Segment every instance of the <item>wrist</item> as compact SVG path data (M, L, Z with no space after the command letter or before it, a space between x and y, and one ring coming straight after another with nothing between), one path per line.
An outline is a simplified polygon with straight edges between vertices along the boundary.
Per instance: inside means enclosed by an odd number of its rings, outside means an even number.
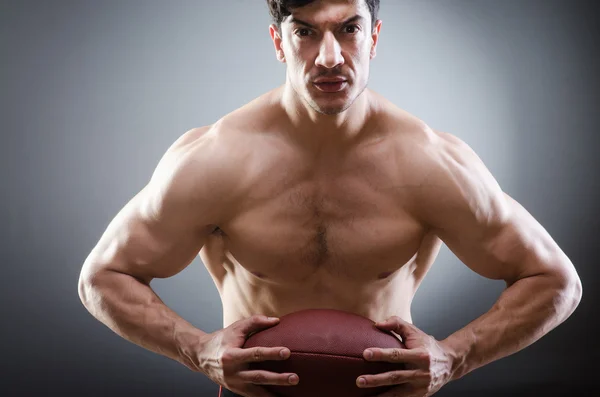
M201 331L199 329L193 328L193 329L180 333L177 338L178 361L194 372L202 372L201 361L201 352L203 351L208 339L208 334Z
M467 359L472 348L472 345L468 339L457 333L456 333L439 342L443 347L450 362L450 381L458 379L470 372Z

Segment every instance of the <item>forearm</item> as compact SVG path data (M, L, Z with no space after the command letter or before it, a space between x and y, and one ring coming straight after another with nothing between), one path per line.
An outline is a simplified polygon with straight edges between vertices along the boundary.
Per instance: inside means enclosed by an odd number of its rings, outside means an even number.
M98 273L84 281L80 281L80 296L84 305L93 316L123 338L149 350L177 361L194 371L198 371L197 355L202 337L207 334L191 325L163 303L150 286L126 274L110 271L98 272Z
M575 309L581 296L580 283L568 279L550 275L538 275L521 279L505 289L493 307L486 313L444 340L442 344L448 347L453 360L451 381L457 379L477 368L514 353L532 344L564 321Z

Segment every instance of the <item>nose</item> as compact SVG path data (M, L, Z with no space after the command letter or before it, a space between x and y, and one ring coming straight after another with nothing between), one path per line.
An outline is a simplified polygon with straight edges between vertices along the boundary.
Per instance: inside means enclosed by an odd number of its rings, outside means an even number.
M344 63L344 59L341 53L341 47L339 43L331 32L327 32L324 36L319 50L319 53L315 61L315 66L331 69L339 66Z

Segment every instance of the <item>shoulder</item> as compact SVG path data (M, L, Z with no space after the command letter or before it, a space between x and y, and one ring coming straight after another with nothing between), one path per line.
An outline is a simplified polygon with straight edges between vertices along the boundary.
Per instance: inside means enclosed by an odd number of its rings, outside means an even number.
M427 138L422 140L428 172L424 186L430 187L434 189L441 187L448 188L461 186L465 188L481 185L486 185L487 189L499 189L498 184L489 171L483 161L471 146L455 135L430 128L426 134Z
M420 184L424 187L434 188L458 182L452 177L462 173L478 171L483 172L487 171L482 161L472 148L463 140L455 135L432 128L426 122L414 115L393 105L388 106L379 119L378 123L387 131L391 131L398 145L410 161L410 166L413 174L420 178Z
M221 117L212 124L191 129L179 136L163 155L154 173L153 178L158 178L163 183L177 182L184 189L191 189L202 188L202 184L210 185L210 189L217 194L231 195L235 193L234 189L239 186L251 165L261 154L262 131L264 131L266 121L254 110L243 107Z
M167 160L175 161L177 168L191 168L201 170L205 172L222 172L231 173L247 164L247 160L257 155L257 148L266 132L272 130L278 122L279 113L271 91L258 97L238 108L222 116L212 124L191 129L182 134L168 149L163 157Z
M455 135L426 127L416 139L420 147L421 158L414 163L420 168L418 187L415 191L415 200L417 212L421 219L432 228L443 229L457 220L479 224L501 224L509 214L509 207L504 193L501 187L484 162L470 145Z
M177 208L181 211L188 210L193 211L203 207L209 207L215 210L215 216L218 212L218 208L227 208L227 198L231 196L240 175L240 168L235 159L235 154L225 140L230 139L222 132L221 121L214 124L190 129L178 137L162 155L153 172L147 187L148 193L156 208L165 206L173 208Z
M151 182L160 183L167 183L171 181L178 181L182 178L192 174L195 169L194 165L205 161L209 161L210 148L214 145L215 136L212 124L188 130L177 138L165 151L159 161L152 175Z
M235 165L243 154L245 146L243 141L249 134L244 133L243 124L234 113L223 117L212 124L190 129L178 137L164 153L156 169L188 174L192 176L197 172L208 175L215 173L233 171Z
M441 137L439 132L432 129L428 124L418 117L401 108L376 92L370 91L372 102L371 116L372 122L376 130L382 131L387 135L391 134L394 139L401 147L412 152L421 149L431 150L432 146L439 143Z
M477 223L487 223L502 222L506 219L509 207L505 196L499 184L472 147L455 135L435 129L419 118L391 104L386 104L379 121L386 131L392 131L394 138L395 157L405 170L399 174L403 177L402 185L410 198L408 202L415 216L421 220L423 224L435 229L442 229L456 220ZM385 104L385 98L380 101Z

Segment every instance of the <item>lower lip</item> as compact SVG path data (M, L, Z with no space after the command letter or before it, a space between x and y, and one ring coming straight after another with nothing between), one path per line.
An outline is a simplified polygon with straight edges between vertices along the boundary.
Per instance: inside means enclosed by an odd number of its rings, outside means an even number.
M326 92L336 92L340 91L345 87L346 83L346 81L339 81L341 82L323 83L317 83L313 84L321 91Z

